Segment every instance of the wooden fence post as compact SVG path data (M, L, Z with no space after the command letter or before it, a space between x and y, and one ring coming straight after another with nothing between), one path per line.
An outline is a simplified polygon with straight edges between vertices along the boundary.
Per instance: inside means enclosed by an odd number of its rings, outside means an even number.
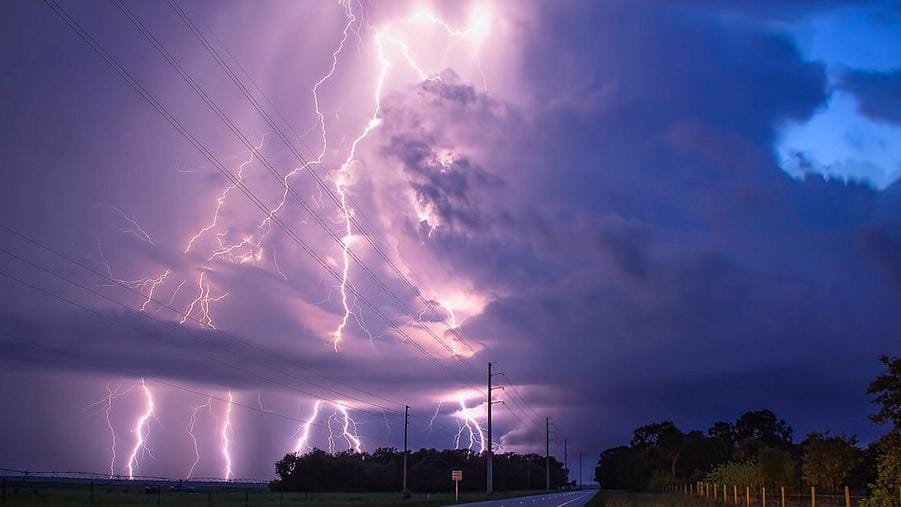
M816 493L815 486L811 486L811 507L816 507Z
M780 507L784 507L786 506L785 489L783 485L780 489L781 499L781 503Z
M714 483L714 493L713 497L714 501L716 501L718 496L718 483Z
M733 485L733 503L734 505L738 505L739 501L739 499L737 495L737 485Z
M845 486L844 489L845 503L845 507L851 507L851 501L850 490L848 486Z
M746 507L749 507L750 505L750 486L746 486L746 492L745 499Z
M765 486L762 486L762 498L761 496L762 502L762 507L766 507L766 490Z

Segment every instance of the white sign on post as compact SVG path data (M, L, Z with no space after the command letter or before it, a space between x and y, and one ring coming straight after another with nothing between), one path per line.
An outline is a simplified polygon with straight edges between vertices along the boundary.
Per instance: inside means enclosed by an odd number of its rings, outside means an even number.
M459 502L459 482L462 481L462 474L463 474L462 470L452 470L452 479L455 484L455 502Z

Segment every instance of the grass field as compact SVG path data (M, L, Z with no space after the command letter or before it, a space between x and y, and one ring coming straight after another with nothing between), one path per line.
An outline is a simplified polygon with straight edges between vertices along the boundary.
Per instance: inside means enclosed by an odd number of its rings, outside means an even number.
M708 505L712 504L699 497L682 497L659 494L643 493L635 493L615 491L601 491L587 505L591 507L607 506L608 507L691 507Z
M4 496L0 501L1 507L21 507L28 506L57 507L91 506L102 507L159 506L168 507L298 507L311 506L334 507L390 507L399 506L412 507L450 505L454 503L454 493L413 493L411 499L401 500L400 493L280 493L257 489L251 490L241 490L221 488L193 491L171 491L166 488L145 487L138 485L95 485L92 498L90 485L84 484L65 484L36 483L28 484L7 485ZM473 502L488 499L483 493L460 493L460 502ZM495 493L493 499L513 497L541 493L537 492L518 491L514 492Z

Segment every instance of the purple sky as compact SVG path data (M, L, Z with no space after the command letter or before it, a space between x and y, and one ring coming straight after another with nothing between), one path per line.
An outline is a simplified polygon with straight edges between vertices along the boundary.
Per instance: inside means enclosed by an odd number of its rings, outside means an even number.
M4 150L0 155L0 393L0 467L162 475L212 477L229 477L270 478L274 460L295 449L309 419L308 445L338 450L356 443L344 436L344 406L365 449L401 445L403 404L412 406L412 447L467 447L485 417L484 389L487 361L496 362L504 405L494 407L495 439L501 450L541 451L545 415L555 421L554 453L562 458L562 438L590 464L600 450L626 442L635 425L668 418L684 429L704 428L752 409L770 408L793 425L799 438L809 431L848 432L867 442L880 431L869 424L866 385L879 371L879 354L900 352L901 323L901 63L891 56L901 33L901 12L892 4L830 1L717 3L704 1L556 2L182 2L185 15L273 124L258 111L168 4L59 1L63 9L203 147L204 157L44 3L18 0L0 5ZM155 38L190 83L164 59L128 16ZM228 120L217 116L193 86Z

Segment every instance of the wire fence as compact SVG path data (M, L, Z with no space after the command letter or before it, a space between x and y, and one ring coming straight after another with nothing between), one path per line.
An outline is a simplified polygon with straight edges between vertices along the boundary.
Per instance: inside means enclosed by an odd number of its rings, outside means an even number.
M44 477L30 476L0 476L0 507L139 507L304 507L308 506L327 507L385 507L395 505L447 504L453 502L453 492L414 493L404 500L400 492L367 493L323 493L271 491L262 483L184 481L137 478L132 480ZM485 500L478 493L469 492L461 494L461 501Z
M713 505L756 507L851 507L866 497L866 490L856 490L846 486L833 491L822 491L813 486L808 489L795 490L785 487L757 487L699 482L694 484L676 485L669 486L668 493L701 498Z

